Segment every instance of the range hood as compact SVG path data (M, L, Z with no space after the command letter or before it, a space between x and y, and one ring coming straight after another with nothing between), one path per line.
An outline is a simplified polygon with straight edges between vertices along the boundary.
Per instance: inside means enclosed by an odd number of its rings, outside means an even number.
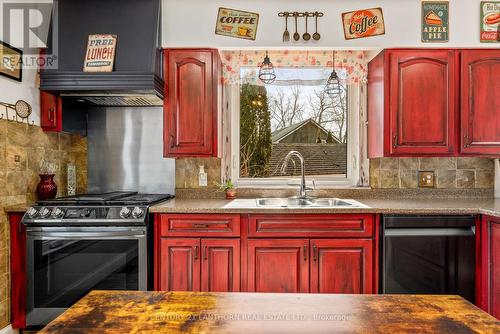
M57 29L53 27L54 34L50 34L48 52L57 54L58 68L41 70L40 79L40 89L60 95L64 98L91 105L108 106L154 106L163 104L164 88L162 65L162 53L159 47L161 38L160 31L160 0L54 0L53 21L54 27L57 23ZM117 42L113 73L94 73L82 72L88 37L92 34L117 34Z

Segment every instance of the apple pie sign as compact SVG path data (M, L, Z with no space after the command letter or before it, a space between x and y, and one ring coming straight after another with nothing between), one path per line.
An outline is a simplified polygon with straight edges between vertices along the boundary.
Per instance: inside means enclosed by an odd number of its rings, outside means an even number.
M385 29L382 8L372 8L370 9L366 9L343 13L342 16L344 31L344 35L346 40L368 37L386 34L385 33Z

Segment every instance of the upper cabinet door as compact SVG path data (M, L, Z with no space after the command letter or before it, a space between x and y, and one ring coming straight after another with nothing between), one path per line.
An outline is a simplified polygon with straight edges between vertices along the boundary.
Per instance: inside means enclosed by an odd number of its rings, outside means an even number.
M493 50L462 50L461 65L461 146L461 153L465 154L482 155L496 157L500 157L500 50L497 49Z
M40 125L44 131L54 131L58 132L62 130L62 102L61 97L44 91L40 91Z
M164 102L164 157L182 157L211 156L216 155L217 109L218 85L219 78L218 53L213 50L178 50L165 50L165 80L167 87Z
M389 151L392 156L416 155L425 156L454 155L456 148L456 130L457 102L456 87L458 78L456 65L456 52L452 50L430 50L426 51L412 50L390 51L390 78L389 89L390 101L389 105L390 127L390 138L386 139L390 146Z

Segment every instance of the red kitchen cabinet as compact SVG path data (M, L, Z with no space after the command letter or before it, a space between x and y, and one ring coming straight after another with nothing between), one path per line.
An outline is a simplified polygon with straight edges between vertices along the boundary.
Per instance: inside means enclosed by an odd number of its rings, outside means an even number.
M201 248L203 253L202 257L201 272L201 291L218 292L235 292L240 291L240 240L236 239L201 239Z
M12 327L16 329L22 329L26 328L26 290L27 286L26 267L26 234L24 226L20 223L24 213L10 213L8 214L10 229L10 262L11 284L11 319Z
M432 49L428 50L416 49L389 49L382 52L369 62L368 70L368 158L382 157L415 156L473 156L500 157L500 93L500 83L498 79L500 75L500 51L496 49Z
M491 50L463 50L461 53L461 84L460 88L461 104L461 141L460 150L463 155L477 155L499 157L500 151L500 50L496 49Z
M457 91L456 87L458 79L457 66L457 59L458 53L453 50L385 50L369 63L368 90L368 145L369 157L392 156L448 156L456 154L456 130L458 114Z
M201 157L218 156L219 152L218 147L218 122L221 105L221 95L222 91L220 78L221 68L221 61L217 49L165 49L164 63L166 88L166 97L164 101L164 157Z
M44 91L40 91L40 125L44 131L49 131L60 132L62 129L62 101L61 97Z
M186 238L176 239L162 238L160 241L160 265L161 267L159 283L159 290L168 291L200 291L200 241L196 238Z
M287 292L304 293L309 292L309 239L265 239L253 240L248 240L248 292L268 292L283 293Z
M483 309L498 319L500 319L500 218L497 217L483 216L481 224L480 240L480 264L478 288L478 305Z
M237 239L210 239L188 238L160 238L159 271L159 283L158 290L167 291L198 291L223 292L240 291L240 241Z
M334 239L330 240L318 239L313 239L311 242L311 266L310 293L323 293L368 294L373 293L373 265L372 240L366 239Z

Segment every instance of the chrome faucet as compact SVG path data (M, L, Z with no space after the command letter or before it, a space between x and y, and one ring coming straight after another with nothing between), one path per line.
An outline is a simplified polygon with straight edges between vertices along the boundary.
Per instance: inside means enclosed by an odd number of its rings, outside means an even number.
M292 157L296 157L299 159L301 166L301 182L298 199L304 199L308 198L307 193L307 191L312 189L306 187L305 174L305 164L304 159L301 153L297 151L291 151L285 156L283 164L281 168L281 174L286 174L287 168L289 161ZM292 161L295 166L295 162L293 159Z

